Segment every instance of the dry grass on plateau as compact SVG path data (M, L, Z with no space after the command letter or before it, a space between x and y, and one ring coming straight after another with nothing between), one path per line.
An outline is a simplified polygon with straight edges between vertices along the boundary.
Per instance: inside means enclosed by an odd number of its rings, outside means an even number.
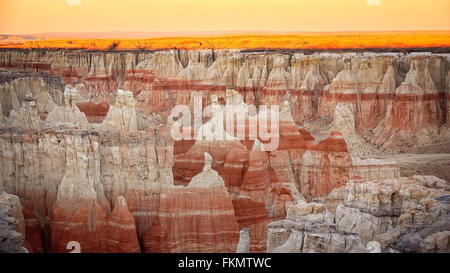
M382 49L390 48L394 49L421 48L450 48L450 31L441 31L439 32L391 32L383 33L379 32L367 33L315 33L280 35L234 35L187 37L176 37L141 39L74 39L30 40L16 39L0 40L0 48L41 49L74 49L97 50L144 50L181 49L246 49L250 50L269 49L287 49L302 50L315 49L319 50L340 49Z

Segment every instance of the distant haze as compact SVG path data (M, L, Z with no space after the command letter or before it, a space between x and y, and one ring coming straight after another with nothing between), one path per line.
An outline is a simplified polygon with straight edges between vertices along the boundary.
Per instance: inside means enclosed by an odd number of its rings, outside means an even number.
M9 33L3 34L13 37L18 37L34 39L105 39L148 38L171 37L207 36L220 36L230 34L287 34L300 33L298 32L265 31L259 30L232 30L222 31L175 31L171 32L153 31L154 32L146 31L119 31L97 32L57 32L37 33L23 34L19 33L7 34Z

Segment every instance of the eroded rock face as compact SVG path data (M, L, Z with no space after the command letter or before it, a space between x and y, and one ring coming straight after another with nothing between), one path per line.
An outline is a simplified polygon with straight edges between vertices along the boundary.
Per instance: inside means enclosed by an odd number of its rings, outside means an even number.
M442 111L439 100L439 95L429 70L429 60L423 57L416 57L411 62L411 67L403 83L396 89L395 96L392 103L388 107L385 121L377 131L381 136L380 141L384 143L383 146L387 146L391 145L398 146L401 142L406 143L410 146L417 144L424 145L432 142L438 137L439 128L442 123Z
M280 110L280 138L278 150L268 152L261 151L262 143L256 139L251 147L246 141L231 140L223 141L227 134L223 121L216 120L215 115L222 117L223 112L217 111L207 123L203 125L200 129L208 128L208 132L216 132L207 140L202 138L195 141L187 150L184 146L189 142L180 141L175 143L175 164L173 168L175 184L186 185L193 183L190 178L201 172L203 164L203 155L206 151L213 156L213 168L222 175L226 186L232 197L236 217L241 229L248 228L251 241L250 251L260 251L266 244L266 236L265 225L271 221L286 218L287 206L292 205L305 198L309 200L329 194L332 190L346 184L350 176L358 176L368 178L394 178L399 176L398 167L395 163L386 163L380 160L363 160L351 157L344 138L341 133L334 131L325 139L317 143L313 137L305 130L299 130L294 123L288 95Z
M2 125L6 125L6 119L3 113L3 112L2 108L3 110L1 103L0 104L0 122Z
M115 200L114 207L110 216L110 205L105 198L103 187L100 181L100 169L96 168L99 162L95 155L99 153L97 138L90 139L79 136L69 136L67 140L65 173L57 192L56 200L51 209L50 220L52 252L65 252L68 243L74 241L79 243L82 252L140 252L134 220L128 209L126 201L123 197L119 197Z
M249 253L250 245L250 238L249 234L248 229L244 229L240 231L240 237L236 252L237 253Z
M199 185L204 179L198 180L205 175L201 171L202 166L207 166L207 163L203 164L204 160L204 153L210 153L212 157L212 166L223 178L223 182L231 196L233 204L235 216L239 224L240 229L249 228L250 237L252 242L251 249L254 251L262 251L265 246L265 225L270 221L266 207L270 207L273 201L268 198L271 190L269 168L265 152L259 151L253 151L249 152L246 147L238 141L197 141L187 153L175 156L175 163L173 171L176 184L188 184L188 187ZM204 182L214 183L214 180L209 179Z
M101 125L104 129L111 130L128 131L133 132L137 131L137 123L135 105L135 103L132 92L122 90L118 89L116 99L114 105L110 106L108 113L105 119Z
M66 243L76 239L81 241L92 239L94 243L85 245L83 249L94 252L111 251L123 251L119 248L108 250L99 234L118 233L114 231L104 231L110 226L119 226L111 223L111 212L114 217L114 210L117 206L117 198L123 195L128 200L118 204L127 204L132 212L143 210L148 213L144 207L138 206L141 196L132 192L150 186L146 184L161 178L162 183L171 176L163 174L172 152L166 156L165 147L154 146L153 139L146 135L139 140L139 136L124 135L122 140L116 135L112 133L101 136L83 131L68 132L56 134L52 132L28 135L28 131L2 131L2 173L5 191L20 195L26 222L26 243L31 246L29 250L35 252L44 251L66 251ZM140 217L133 218L124 208L119 210L118 220L127 222L127 233L131 229L131 223L141 221ZM66 231L65 225L71 226L71 220L84 228L74 229L74 233ZM46 230L53 225L52 238ZM93 226L98 226L98 229L90 230ZM38 185L30 181L40 181ZM134 230L134 238L139 233ZM130 246L129 250L137 251ZM19 169L14 166L24 166ZM10 141L14 138L14 144ZM115 157L115 161L109 160Z
M242 52L235 50L170 51L117 53L111 52L48 52L41 54L34 52L8 50L0 53L0 66L12 72L37 72L49 77L62 76L64 84L73 83L80 91L82 110L89 111L88 119L97 122L105 110L104 103L113 104L118 88L130 90L135 98L142 94L137 103L137 110L149 113L157 112L165 119L175 105L182 104L193 106L193 94L210 92L225 100L227 88L233 88L240 92L245 102L255 104L257 108L262 104L281 105L288 90L291 94L291 103L294 121L300 124L331 115L338 103L348 104L354 114L358 134L368 138L377 145L389 150L420 144L428 144L434 140L448 114L446 101L448 65L446 56L436 54L412 56L392 53L349 53L333 54L327 53L308 55L297 53ZM14 90L32 89L38 101L40 115L50 112L53 107L50 97L56 105L62 104L62 95L55 91L55 86L46 82L38 83L40 78L7 83L2 96L5 115L12 109L18 111L22 95ZM45 94L40 86L48 88L50 96ZM209 95L205 95L204 104L209 104ZM413 114L409 115L407 109L414 109ZM375 130L377 134L371 135L371 130ZM410 137L409 141L398 141Z
M449 104L450 98L450 71L449 71L446 78L446 94L445 92L446 100L446 111L447 115L446 118L446 122L449 123L450 121L450 110L449 112L450 106L450 102Z
M144 236L144 246L146 252L235 252L239 237L239 232L232 203L222 178L216 171L211 168L212 158L210 154L204 153L205 163L202 172L195 176L187 187L181 186L171 186L163 188L160 197L158 214L156 222Z
M70 134L36 134L33 140L27 139L27 135L14 135L20 140L13 153L8 142L8 132L4 132L2 144L2 162L3 170L14 171L10 168L16 164L23 164L28 177L23 177L20 172L5 180L5 189L10 192L16 192L22 196L27 227L27 241L32 247L31 251L69 252L67 244L73 241L80 243L81 252L137 252L141 251L186 252L209 251L207 252L235 251L239 237L239 231L230 197L219 175L211 169L195 180L200 184L187 187L174 187L171 169L172 163L172 151L169 144L145 134L138 136L131 133L119 136L111 132L100 135L80 131ZM39 176L43 178L39 188L28 184ZM158 228L164 227L164 237L158 237ZM205 234L199 237L191 244L192 234ZM48 172L44 166L53 166L54 172ZM217 230L221 235L211 236L211 230ZM142 240L144 248L140 248L138 240ZM213 177L217 183L208 184ZM193 225L186 229L188 223ZM201 222L207 225L196 225Z
M448 252L448 230L449 224L448 209L448 183L435 177L429 176L416 176L414 177L373 181L361 180L352 180L344 187L334 190L323 203L300 203L295 206L290 207L286 219L268 225L268 252L396 252Z
M27 249L23 245L25 233L25 224L22 212L22 208L18 197L14 195L8 194L2 190L1 181L0 180L0 253L28 253Z
M144 249L147 252L235 252L239 237L239 231L230 197L225 187L198 187L186 188L182 186L173 186L163 190L160 196L158 213L156 216L155 222L143 237Z
M48 126L65 126L71 128L73 127L79 129L88 129L90 126L88 121L84 113L80 111L80 110L76 104L78 98L77 93L78 93L77 89L68 87L64 92L64 106L55 106L52 110L48 115L45 121Z
M357 253L367 252L358 235L337 230L334 224L334 216L326 210L324 204L314 203L302 203L290 207L286 219L271 223L268 227L268 239L267 252L276 253Z
M425 238L420 244L422 252L427 253L449 253L450 251L450 246L449 242L450 236L450 231L444 231L442 232L438 232L431 235Z
M359 234L363 242L375 240L380 241L384 250L391 248L404 252L413 252L422 251L420 246L427 237L435 233L447 230L449 226L448 207L444 197L448 194L448 183L435 177L427 176L417 176L410 178L391 179L378 181L352 181L347 184L347 193L343 201L336 209L336 224L338 229Z
M51 213L50 227L52 231L51 244L52 252L68 252L68 247L70 242L77 242L80 247L80 251L84 253L98 252L111 253L133 253L140 252L140 247L137 238L136 227L132 216L123 197L119 197L116 201L115 206L111 214L108 216L105 210L94 200L84 199L80 200L75 204L56 202Z
M36 104L34 96L31 92L25 93L24 100L21 106L17 112L13 110L10 113L10 122L13 127L18 127L31 129L40 130L43 124L40 118Z
M0 103L0 148L1 180L6 192L17 195L22 205L25 230L24 246L31 252L69 252L68 245L78 242L82 252L234 252L238 249L244 252L376 252L380 251L425 252L444 252L448 222L445 205L446 183L438 179L426 177L400 178L399 166L395 162L371 158L403 147L448 141L448 128L443 124L448 113L445 94L448 90L447 58L435 54L412 57L399 54L312 54L269 52L241 52L237 50L201 51L113 52L86 52L54 51L41 53L9 50L0 54ZM198 121L200 134L191 133L192 140L173 141L170 128L179 117L172 116L171 109L180 103L192 110L196 101L210 107L210 116ZM279 133L276 149L265 149L269 141L258 134L250 139L250 120L262 113L279 117ZM237 126L231 130L226 112L231 109ZM240 230L247 230L244 237L248 243L238 245ZM264 105L278 106L279 111L264 109ZM235 135L243 128L244 140Z

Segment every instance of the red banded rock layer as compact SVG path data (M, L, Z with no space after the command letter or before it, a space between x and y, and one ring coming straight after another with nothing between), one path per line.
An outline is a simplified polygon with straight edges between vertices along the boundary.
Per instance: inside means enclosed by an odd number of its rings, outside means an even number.
M124 198L118 197L114 203L114 209L110 216L110 204L105 196L100 176L100 163L98 141L95 137L86 139L80 136L68 136L66 150L66 164L64 176L59 186L56 200L51 208L49 218L49 224L51 231L51 252L66 252L68 243L74 241L79 243L81 247L81 252L140 252L133 217L128 209Z
M273 67L268 76L264 88L261 93L261 104L266 105L279 105L281 101L288 89L288 83L287 78L289 74L286 70L286 60L285 56L280 55L276 55L273 59Z
M340 132L332 132L329 137L317 143L312 135L304 129L297 129L293 121L289 104L285 102L282 107L280 114L280 142L279 149L271 153L270 164L276 174L278 179L284 183L294 183L296 187L303 196L310 200L315 197L326 195L334 188L345 184L347 180L351 165L351 158L347 148L346 143Z
M113 205L119 196L126 196L131 213L136 216L135 222L138 229L140 223L145 223L146 219L145 215L150 214L154 211L153 207L146 208L145 198L140 195L138 190L148 188L152 184L163 184L165 179L171 179L172 153L171 144L164 142L164 136L157 136L147 133L137 134L114 132L105 132L100 135L81 131L43 132L27 131L15 129L3 129L0 137L2 180L6 191L18 195L22 201L26 227L26 245L30 252L51 251L52 240L49 224L52 219L51 212L55 202L58 190L61 186L61 182L68 169L68 162L75 152L80 160L85 157L88 159L85 173L89 174L87 181L91 181L99 198L96 206L102 205L101 209L106 215L110 215L109 204ZM61 211L61 215L69 217L72 211ZM86 183L86 178L82 179L78 177L76 184ZM58 248L65 250L62 242ZM107 251L103 248L97 251Z
M154 223L149 230L143 237L144 252L161 252L165 253L176 252L235 252L239 238L239 229L234 214L233 205L225 187L195 188L180 186L173 186L175 187L163 189L159 203L159 210Z
M374 159L374 158L363 159L356 157L352 157L352 169L349 176L352 178L357 177L364 178L370 180L381 180L386 179L399 178L400 176L399 168L398 164L392 161Z
M238 141L220 141L208 142L204 141L193 145L189 152L175 156L175 163L173 170L175 182L186 185L192 183L190 178L199 173L203 165L203 154L206 152L211 153L213 160L212 166L223 178L227 190L232 198L234 211L239 229L248 228L251 240L250 249L253 252L263 252L265 248L265 241L266 235L265 226L269 220L268 213L266 208L269 198L266 198L271 180L268 163L265 153L260 151L248 151L247 148ZM249 203L252 207L246 207Z
M171 172L172 160L172 151L170 142L166 144L164 135L156 135L145 133L106 132L100 139L99 153L96 157L100 159L99 166L101 169L101 178L103 189L99 192L104 192L107 200L114 200L122 196L126 197L129 210L133 216L138 238L141 239L153 223L154 219L158 212L160 191L161 187L171 182L173 185Z
M344 59L344 69L337 74L336 78L334 78L330 85L328 85L325 89L326 94L320 103L319 109L319 115L323 117L332 115L337 104L342 103L348 105L351 109L355 109L357 100L358 90L358 86L357 77L355 73L352 69L352 59Z
M243 62L241 67L238 73L236 81L236 89L243 97L245 103L255 105L259 105L259 92L261 88L261 80L262 66L264 66L263 60L259 59L250 59Z
M427 57L428 65L428 70L435 85L439 100L439 104L441 109L443 121L445 118L446 108L445 103L446 97L446 83L447 61L445 56L436 55L432 55Z
M41 226L36 217L29 208L30 206L29 204L28 207L23 209L23 213L25 221L25 236L24 247L31 253L45 253L45 248L43 240L44 233L48 230L44 231Z
M108 200L114 200L120 196L124 196L127 201L128 207L134 218L137 233L140 240L154 222L154 218L158 211L159 197L161 193L160 188L164 186L173 184L173 178L171 169L173 164L173 145L162 132L131 133L109 132L106 136L101 138L100 149L100 154L99 154L103 188L105 195Z
M225 185L235 185L237 181L242 181L241 178L237 179L233 178L236 174L235 168L242 169L245 163L234 166L235 162L230 162L230 160L241 162L241 154L245 155L245 161L248 162L248 152L245 146L238 141L203 141L195 143L185 154L179 154L175 156L175 163L172 170L173 172L175 185L188 185L192 178L196 175L201 172L204 162L204 152L210 153L213 158L212 168L218 171L221 175L225 175L224 177ZM222 167L226 169L226 173L221 172ZM230 179L226 177L230 175Z
M333 107L340 102L348 103L352 106L357 106L354 112L358 130L372 130L384 117L391 99L394 82L398 82L402 76L404 67L409 66L410 57L397 54L397 58L401 64L397 65L394 57L387 54L316 54L309 57L297 53L293 54L242 52L229 50L209 51L190 51L124 52L40 51L29 51L9 50L0 53L1 64L5 67L12 63L40 62L51 64L50 71L40 71L45 74L65 77L65 83L78 82L77 86L82 94L85 103L91 102L96 104L104 102L113 103L116 88L130 89L136 97L143 93L142 102L138 104L137 109L150 114L168 112L177 104L193 105L193 92L205 93L204 106L209 103L209 94L214 93L224 100L226 88L232 87L242 94L245 102L258 106L261 104L278 105L282 102L287 91L291 93L292 112L295 122L300 123L307 122L317 117L316 110L319 117L333 114ZM442 122L446 114L445 99L445 75L447 62L442 56L428 55L423 57L429 64L429 72L437 90ZM350 71L346 67L343 57L351 61ZM328 82L332 82L329 91L324 87ZM101 119L95 114L92 118L88 115L91 120ZM169 113L165 113L161 116L165 119Z
M182 64L178 60L176 51L164 51L162 52L158 52L154 54L150 54L140 62L135 64L134 68L125 70L124 89L131 90L134 94L138 94L142 91L147 91L154 90L153 84L156 80L160 81L164 79L173 79L180 73L183 68Z
M338 132L333 132L330 137L322 141L311 151L305 151L302 157L301 166L299 166L300 190L303 196L310 200L315 197L327 195L329 193L335 188L339 187L345 184L348 179L350 168L352 164L350 154L349 154L343 136Z
M295 54L291 60L291 70L288 79L288 83L289 91L292 95L290 103L292 107L292 114L295 121L301 123L317 118L319 101L323 95L323 89L328 83L328 79L324 72L321 61L324 60L316 56L307 57Z
M373 129L385 117L386 113L387 107L391 102L394 95L396 86L395 61L394 57L377 57L371 64L370 68L367 61L363 60L359 68L357 75L361 96L360 109L361 113L360 124L357 125L366 130Z
M73 250L68 247L70 242L75 242L79 244L81 253L132 253L141 252L137 238L136 229L133 217L129 211L126 202L124 198L120 197L116 201L114 209L110 215L99 205L95 199L90 199L76 201L76 204L71 201L58 201L53 208L51 214L50 226L51 230L51 248L52 252L69 252Z
M171 186L162 188L156 222L144 236L143 240L145 252L235 252L239 238L239 227L236 221L233 205L222 178L217 172L211 168L212 158L208 153L204 153L205 163L202 172L195 176L187 187L181 186Z
M97 75L93 76L89 76L83 77L83 81L80 83L74 84L74 87L80 90L83 100L87 102L92 102L97 104L107 100L110 104L114 101L115 95L114 97L115 92L118 88L117 84L111 76L103 75Z
M271 153L270 163L280 181L294 181L301 194L309 200L318 197L328 195L333 189L344 185L350 177L354 176L384 178L395 178L399 176L398 164L371 159L363 160L356 157L351 157L349 150L351 145L356 145L356 149L365 149L366 145L356 138L353 116L350 111L350 118L346 117L340 118L335 116L335 122L327 134L317 140L307 131L303 129L297 129L290 115L290 107L285 102L280 113L280 145L278 150ZM336 110L343 108L341 103L336 106ZM340 129L343 133L334 131Z
M400 146L426 145L433 142L437 137L442 118L442 115L437 90L429 71L429 65L426 57L420 56L414 58L411 62L411 67L404 81L397 89L392 103L388 107L385 121L378 126L374 131L378 134L376 142L380 145L394 148Z
M108 102L104 101L97 104L92 102L84 102L75 104L77 105L77 106L80 110L82 112L86 115L87 120L91 123L100 123L103 121L107 114L110 106Z
M177 154L173 170L175 183L186 185L192 176L200 172L202 161L202 153L209 152L213 155L214 160L213 167L222 175L231 194L251 197L255 201L264 202L271 218L285 217L284 203L295 202L296 188L304 195L310 198L327 195L332 189L342 186L347 181L352 164L351 158L344 139L340 133L334 132L326 139L316 144L314 138L306 131L297 129L290 113L290 104L284 104L280 116L280 144L277 150L270 153L270 157L267 162L264 153L253 151L248 153L246 147L237 145L232 141L214 142L197 142L186 154ZM280 199L282 206L277 205ZM259 164L253 168L251 164Z
M41 241L42 235L42 228L45 224L46 220L48 207L52 204L56 198L57 188L64 174L64 169L65 155L64 150L59 148L65 143L58 144L58 138L53 135L46 135L43 137L35 131L20 131L4 130L1 135L2 173L5 191L19 196L21 200L26 226L26 239L30 252L43 252L43 246Z
M283 184L278 183L275 172L269 165L269 161L266 153L259 150L248 151L246 146L242 145L239 141L200 141L193 145L187 153L175 155L175 164L173 168L175 183L187 185L190 181L191 177L199 173L203 165L203 153L207 152L211 153L213 160L212 167L223 177L226 186L232 198L235 212L239 216L237 218L240 228L250 228L251 246L251 251L259 252L264 250L265 234L264 230L267 223L269 214L268 211L274 211L274 217L282 217L276 215L280 214L283 215L285 204L295 202L292 191L296 187L288 188L284 188ZM252 203L258 211L257 215L253 214L253 210L241 206L247 203Z
M232 200L235 214L236 220L239 225L239 231L245 228L249 228L250 244L250 252L253 253L261 252L265 252L266 247L267 233L266 227L270 220L268 213L264 204L260 202L254 201L253 199L243 196L245 197L238 197Z
M1 53L0 67L15 71L28 71L40 73L49 76L57 76L62 77L63 84L69 84L78 83L76 87L80 88L83 92L86 99L96 103L106 100L111 101L113 98L113 92L120 86L122 86L125 76L125 71L132 71L141 60L148 57L150 54L141 52L131 53L99 52L71 51L49 51L33 50L31 51L5 51Z
M248 167L243 178L239 196L233 200L236 217L239 224L240 230L248 227L250 238L250 252L264 252L266 245L266 226L269 222L269 215L266 207L270 208L277 205L271 198L273 183L271 183L271 170L266 152L260 151L261 145L257 140L249 154L248 161ZM291 195L289 201L293 201Z

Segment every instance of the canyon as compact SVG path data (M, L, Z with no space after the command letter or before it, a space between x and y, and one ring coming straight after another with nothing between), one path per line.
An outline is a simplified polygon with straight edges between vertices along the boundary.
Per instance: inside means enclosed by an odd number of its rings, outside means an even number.
M81 252L272 252L450 252L450 55L446 53L351 52L333 51L311 53L297 50L156 50L90 51L78 49L0 49L0 238L8 238L0 243L0 252L70 252L71 242L78 242ZM265 139L260 133L271 126L260 121L265 113L269 119L277 117L277 134ZM181 123L188 138L174 139L174 126ZM179 117L178 106L195 114ZM198 102L206 109L203 116L196 116ZM231 118L227 112L229 108L235 112ZM268 145L276 138L276 148ZM242 128L243 137L235 137Z

